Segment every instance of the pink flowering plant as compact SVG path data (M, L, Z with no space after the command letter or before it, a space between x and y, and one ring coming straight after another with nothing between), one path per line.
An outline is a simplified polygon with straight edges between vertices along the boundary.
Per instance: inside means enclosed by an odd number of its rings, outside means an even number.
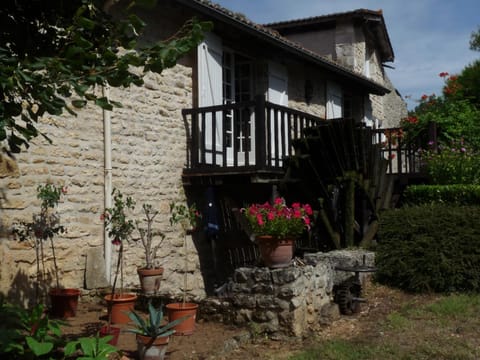
M433 142L428 143L428 149L424 149L420 152L424 163L424 167L426 172L429 176L432 183L441 185L462 184L480 184L480 153L474 151L461 139L458 141L452 141L449 146L439 145L437 150L433 148Z
M261 204L252 204L240 210L245 216L253 232L257 236L268 235L279 238L296 238L302 234L305 230L309 230L311 226L311 217L313 213L311 206L308 204L301 204L297 202L293 203L290 207L286 204L285 199L279 197L274 200L273 205L268 202Z

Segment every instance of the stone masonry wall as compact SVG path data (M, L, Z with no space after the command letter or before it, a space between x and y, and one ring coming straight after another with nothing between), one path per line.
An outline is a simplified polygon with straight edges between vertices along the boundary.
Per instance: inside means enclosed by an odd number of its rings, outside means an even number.
M177 259L183 255L183 238L178 231L169 226L169 202L174 201L184 201L181 179L181 173L185 163L186 143L185 127L180 110L191 106L192 76L191 67L178 65L161 75L149 74L145 80L145 86L125 89L111 88L111 99L123 102L123 108L115 108L111 114L112 134L112 185L138 202L135 217L139 217L142 203L147 202L160 211L155 226L167 235L159 254L159 262L165 269L162 288L174 295L180 295L183 282L183 262ZM27 151L17 156L19 176L0 179L0 188L5 189L8 200L1 214L3 223L8 227L14 220L30 220L33 213L39 210L39 202L36 198L36 187L48 181L57 185L68 186L68 192L58 209L63 224L69 232L55 239L63 286L84 288L86 283L92 283L92 274L99 279L93 282L96 286L106 285L103 274L93 274L86 271L87 255L97 260L102 258L104 244L103 223L100 219L104 204L104 156L102 111L95 106L79 111L78 116L49 117L42 119L41 129L53 139L53 145L39 138L35 140ZM29 296L26 282L33 283L36 274L34 250L25 243L20 243L4 237L0 239L0 292L25 301ZM135 287L138 283L136 268L143 264L143 249L138 242L126 246L125 287ZM204 297L203 281L200 274L198 258L192 240L189 236L189 293L192 298ZM95 269L101 272L105 265L96 263ZM112 267L115 263L115 249L113 245ZM51 269L52 265L50 260L47 265Z
M322 75L315 71L306 69L301 66L294 67L290 67L288 75L289 80L288 85L288 105L290 108L305 112L325 119L325 89L326 85L325 81L322 77ZM310 82L312 93L312 97L309 104L306 103L305 94L305 89L307 78Z
M374 254L361 250L342 250L323 253L305 254L304 263L278 269L260 268L240 268L235 271L234 275L227 288L224 299L207 299L201 306L203 317L219 320L240 325L253 326L259 333L266 333L273 337L282 336L303 336L338 317L338 306L333 303L333 288L353 274L336 270L335 266L347 266L362 265L364 260L366 266L374 266Z

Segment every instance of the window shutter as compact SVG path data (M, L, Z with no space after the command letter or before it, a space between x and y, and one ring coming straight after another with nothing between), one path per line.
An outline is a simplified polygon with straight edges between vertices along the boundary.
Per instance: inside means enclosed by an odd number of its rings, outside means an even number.
M286 68L283 65L271 62L269 65L269 78L268 101L279 105L288 106L288 76Z
M223 100L222 87L222 43L220 38L212 33L207 33L203 41L198 47L198 62L199 68L198 75L199 97L199 107L203 107L215 105L221 105Z
M222 105L223 100L222 81L222 43L220 38L212 33L206 33L204 39L199 45L197 49L198 69L198 103L199 107L204 107L216 105ZM220 165L222 161L222 139L223 123L222 112L216 112L214 118L211 113L207 113L205 117L205 141L206 163L213 164L215 158L215 164ZM213 134L213 125L215 125L215 134ZM215 118L215 124L212 123Z
M332 82L328 82L327 87L327 94L326 115L327 119L343 118L342 104L343 102L342 88L337 84Z

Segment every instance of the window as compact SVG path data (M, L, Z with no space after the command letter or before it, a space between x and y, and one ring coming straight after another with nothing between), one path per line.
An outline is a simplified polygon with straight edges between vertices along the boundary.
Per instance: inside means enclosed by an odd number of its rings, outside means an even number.
M223 103L226 104L251 100L253 96L253 83L252 70L253 64L252 60L242 55L224 49L222 62L223 74ZM234 116L233 112L225 114L224 121L224 127L226 134L226 147L233 147L234 144L238 152L251 151L251 116L247 109L244 109L243 113L237 114L236 121L234 121Z

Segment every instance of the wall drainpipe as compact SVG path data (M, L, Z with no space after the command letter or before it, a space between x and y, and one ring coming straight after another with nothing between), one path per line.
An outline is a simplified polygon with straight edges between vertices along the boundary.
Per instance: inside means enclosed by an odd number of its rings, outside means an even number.
M102 113L103 115L104 137L104 209L111 208L112 206L112 182L111 139L111 111L103 109ZM112 245L108 233L108 229L104 226L104 246L105 268L106 278L109 284L111 280ZM101 87L103 95L109 102L110 89L108 83Z

